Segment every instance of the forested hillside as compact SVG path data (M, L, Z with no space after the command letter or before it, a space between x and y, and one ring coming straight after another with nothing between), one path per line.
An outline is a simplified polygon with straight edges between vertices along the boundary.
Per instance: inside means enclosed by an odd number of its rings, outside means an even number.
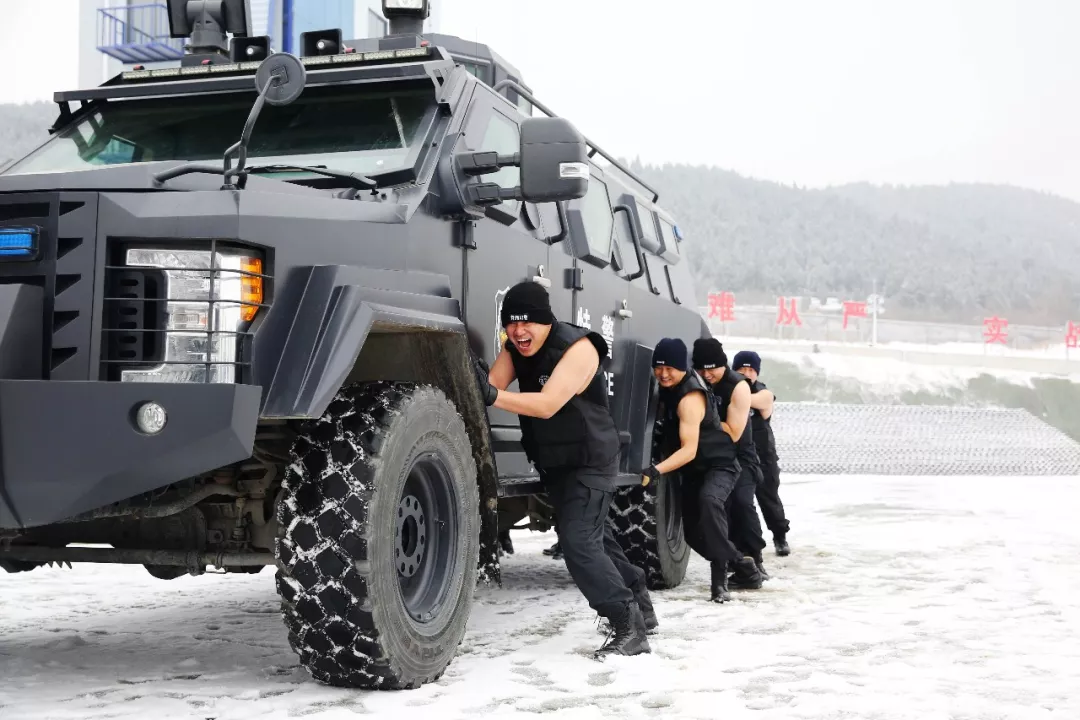
M886 296L890 316L979 323L986 313L1007 316L1012 323L1063 323L1080 315L1080 204L1059 197L1011 187L980 185L929 186L905 188L859 184L824 190L809 190L749 179L719 169L696 166L635 166L661 190L661 202L675 213L684 232L702 296L711 289L728 290L767 301L780 294L866 298L876 278L878 290Z
M710 289L738 292L741 301L772 302L777 294L866 298L875 282L887 299L889 316L948 321L979 322L987 313L1007 316L1011 323L1060 324L1080 316L1080 203L1014 187L975 185L884 187L859 184L824 190L810 190L746 178L722 169L680 165L634 166L661 190L661 203L675 214L687 240L702 303ZM53 103L0 106L0 159L17 157L45 139L57 109Z

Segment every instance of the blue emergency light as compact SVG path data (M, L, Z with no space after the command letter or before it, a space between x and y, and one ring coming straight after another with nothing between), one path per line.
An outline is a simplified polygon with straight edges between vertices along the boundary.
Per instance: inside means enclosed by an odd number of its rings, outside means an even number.
M35 257L37 253L37 241L38 233L36 228L0 228L0 259L23 259Z

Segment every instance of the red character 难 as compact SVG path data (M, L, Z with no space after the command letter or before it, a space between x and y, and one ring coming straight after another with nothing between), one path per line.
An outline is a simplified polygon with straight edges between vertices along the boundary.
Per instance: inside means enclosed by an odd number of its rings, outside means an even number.
M734 307L735 299L733 294L727 291L718 294L714 293L710 293L708 297L709 305L709 318L719 317L722 322L730 322L735 320L734 311Z

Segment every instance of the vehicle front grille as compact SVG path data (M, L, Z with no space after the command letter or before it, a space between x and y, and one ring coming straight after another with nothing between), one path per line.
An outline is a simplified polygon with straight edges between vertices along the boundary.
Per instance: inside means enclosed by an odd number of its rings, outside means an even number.
M42 325L42 378L60 380L88 380L93 349L92 326L94 296L93 287L97 206L96 195L89 193L30 193L0 196L0 227L32 227L38 230L39 253L34 260L0 259L0 283L26 283L43 289Z

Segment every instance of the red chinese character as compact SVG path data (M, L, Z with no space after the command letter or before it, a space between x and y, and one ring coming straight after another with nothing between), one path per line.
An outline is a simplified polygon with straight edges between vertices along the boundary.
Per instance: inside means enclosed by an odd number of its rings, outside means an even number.
M722 322L730 322L735 320L734 311L734 307L735 299L733 294L725 291L719 294L710 293L708 297L709 303L709 318L719 317Z
M781 296L778 303L778 312L777 325L795 325L801 327L802 323L798 313L797 302L797 298L791 298L789 307L785 307L785 297Z
M1080 324L1074 324L1071 320L1068 324L1066 339L1066 347L1074 349L1080 347Z
M984 319L984 336L986 344L997 343L1006 344L1007 333L1006 330L1008 323L1007 319L998 318L996 315L992 317Z
M845 301L843 304L843 328L847 329L849 317L867 317L867 302Z

